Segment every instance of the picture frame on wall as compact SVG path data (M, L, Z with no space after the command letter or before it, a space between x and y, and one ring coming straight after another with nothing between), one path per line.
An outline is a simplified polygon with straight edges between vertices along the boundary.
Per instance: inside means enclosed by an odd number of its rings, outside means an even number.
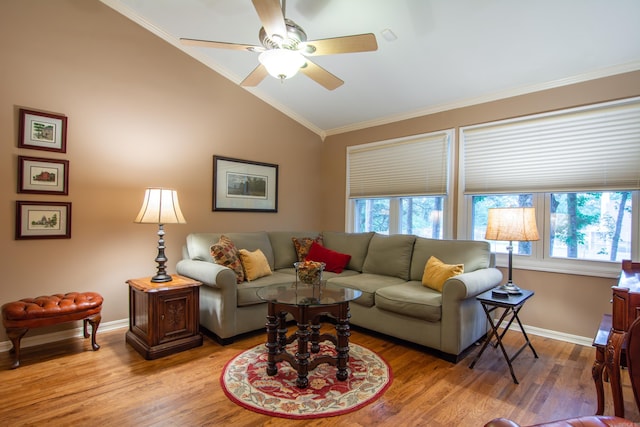
M25 201L16 201L16 221L15 240L32 239L62 239L71 237L71 202L47 202Z
M41 112L25 109L19 109L19 135L18 148L24 148L66 153L67 117L63 115Z
M220 156L213 156L213 211L277 212L278 194L278 165L274 164L231 158Z
M18 192L21 193L68 195L69 160L59 160L22 156L18 156Z

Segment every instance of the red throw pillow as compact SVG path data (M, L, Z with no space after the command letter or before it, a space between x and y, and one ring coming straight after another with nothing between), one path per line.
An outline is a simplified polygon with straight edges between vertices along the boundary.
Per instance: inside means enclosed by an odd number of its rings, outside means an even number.
M328 271L337 273L341 273L350 261L351 255L340 253L329 249L315 242L313 242L305 259L312 261L323 262L326 264L325 271Z

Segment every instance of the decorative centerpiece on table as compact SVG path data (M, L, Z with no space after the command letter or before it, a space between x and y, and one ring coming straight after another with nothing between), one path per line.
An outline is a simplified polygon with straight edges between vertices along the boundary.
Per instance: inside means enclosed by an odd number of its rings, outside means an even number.
M325 267L325 263L321 262L311 261L306 261L293 263L296 270L296 274L297 280L305 284L312 285L320 285L322 281L322 274Z

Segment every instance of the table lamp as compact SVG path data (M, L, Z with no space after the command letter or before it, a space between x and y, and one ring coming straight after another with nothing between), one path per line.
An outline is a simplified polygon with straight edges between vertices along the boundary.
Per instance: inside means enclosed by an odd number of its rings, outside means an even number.
M535 208L520 208L492 208L488 210L488 222L485 237L486 240L509 241L508 249L508 279L507 283L499 288L509 293L517 294L521 289L512 282L512 263L513 241L534 241L539 240L538 230L536 225Z
M167 259L164 252L165 247L164 240L164 224L173 223L184 224L186 221L182 213L179 205L177 192L171 189L155 188L147 188L145 194L142 206L134 222L146 224L158 224L159 228L158 234L159 238L158 243L158 254L155 260L158 265L157 270L157 274L151 278L151 282L168 282L172 280L171 276L166 273L166 265Z

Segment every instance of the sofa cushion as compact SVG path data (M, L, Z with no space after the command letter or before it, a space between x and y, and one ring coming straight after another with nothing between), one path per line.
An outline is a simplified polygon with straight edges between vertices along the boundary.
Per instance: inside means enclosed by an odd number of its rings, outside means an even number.
M266 232L232 232L223 234L235 244L236 248L244 248L250 251L257 249L261 249L268 261L271 269L274 270L274 256L269 237ZM195 260L214 262L210 250L210 246L218 241L223 233L192 233L187 236L187 248L190 259Z
M356 274L336 277L328 279L330 283L355 289L362 290L362 296L355 300L353 302L366 307L370 307L376 304L376 291L382 288L405 283L405 280L395 277L364 273L360 274Z
M305 261L311 246L315 242L321 244L323 243L323 238L322 233L313 238L307 237L300 238L294 237L292 239L297 255L298 262L303 262Z
M444 284L448 279L457 275L464 273L464 264L457 264L453 265L444 263L432 255L427 262L423 273L422 282L423 285L442 293L442 291Z
M267 260L263 253L259 248L251 252L245 249L240 249L239 254L245 274L245 279L248 281L253 281L261 277L271 275L272 273Z
M190 259L195 260L202 261L215 262L212 256L210 248L212 244L218 241L221 235L220 233L192 233L187 235L186 242L187 251Z
M491 260L490 244L485 241L457 240L444 240L432 239L417 237L415 243L411 263L411 273L410 280L421 281L424 273L424 268L429 258L432 256L436 257L446 264L463 264L465 273L469 273L482 268L489 268Z
M348 269L362 272L365 258L367 254L369 243L375 232L358 233L330 232L326 231L323 234L324 246L329 249L345 254L351 255L351 259L347 265Z
M274 269L293 268L293 263L298 262L298 258L292 238L314 238L318 236L319 232L315 231L296 232L284 231L277 231L275 232L268 232L268 236L271 243L274 256Z
M210 247L211 256L217 264L219 264L229 268L235 272L237 283L242 283L245 279L243 267L240 259L238 250L230 238L222 235L219 240Z
M351 255L340 253L327 248L315 242L313 242L307 255L307 260L321 262L325 263L325 271L341 273L351 259Z
M363 267L363 272L366 273L397 277L405 280L409 280L410 274L410 266L415 236L411 235L389 235L375 234L370 241L368 250Z
M420 282L411 281L396 285L384 287L378 290L375 297L376 306L380 309L432 322L437 322L441 319L442 294L432 289L422 286Z

